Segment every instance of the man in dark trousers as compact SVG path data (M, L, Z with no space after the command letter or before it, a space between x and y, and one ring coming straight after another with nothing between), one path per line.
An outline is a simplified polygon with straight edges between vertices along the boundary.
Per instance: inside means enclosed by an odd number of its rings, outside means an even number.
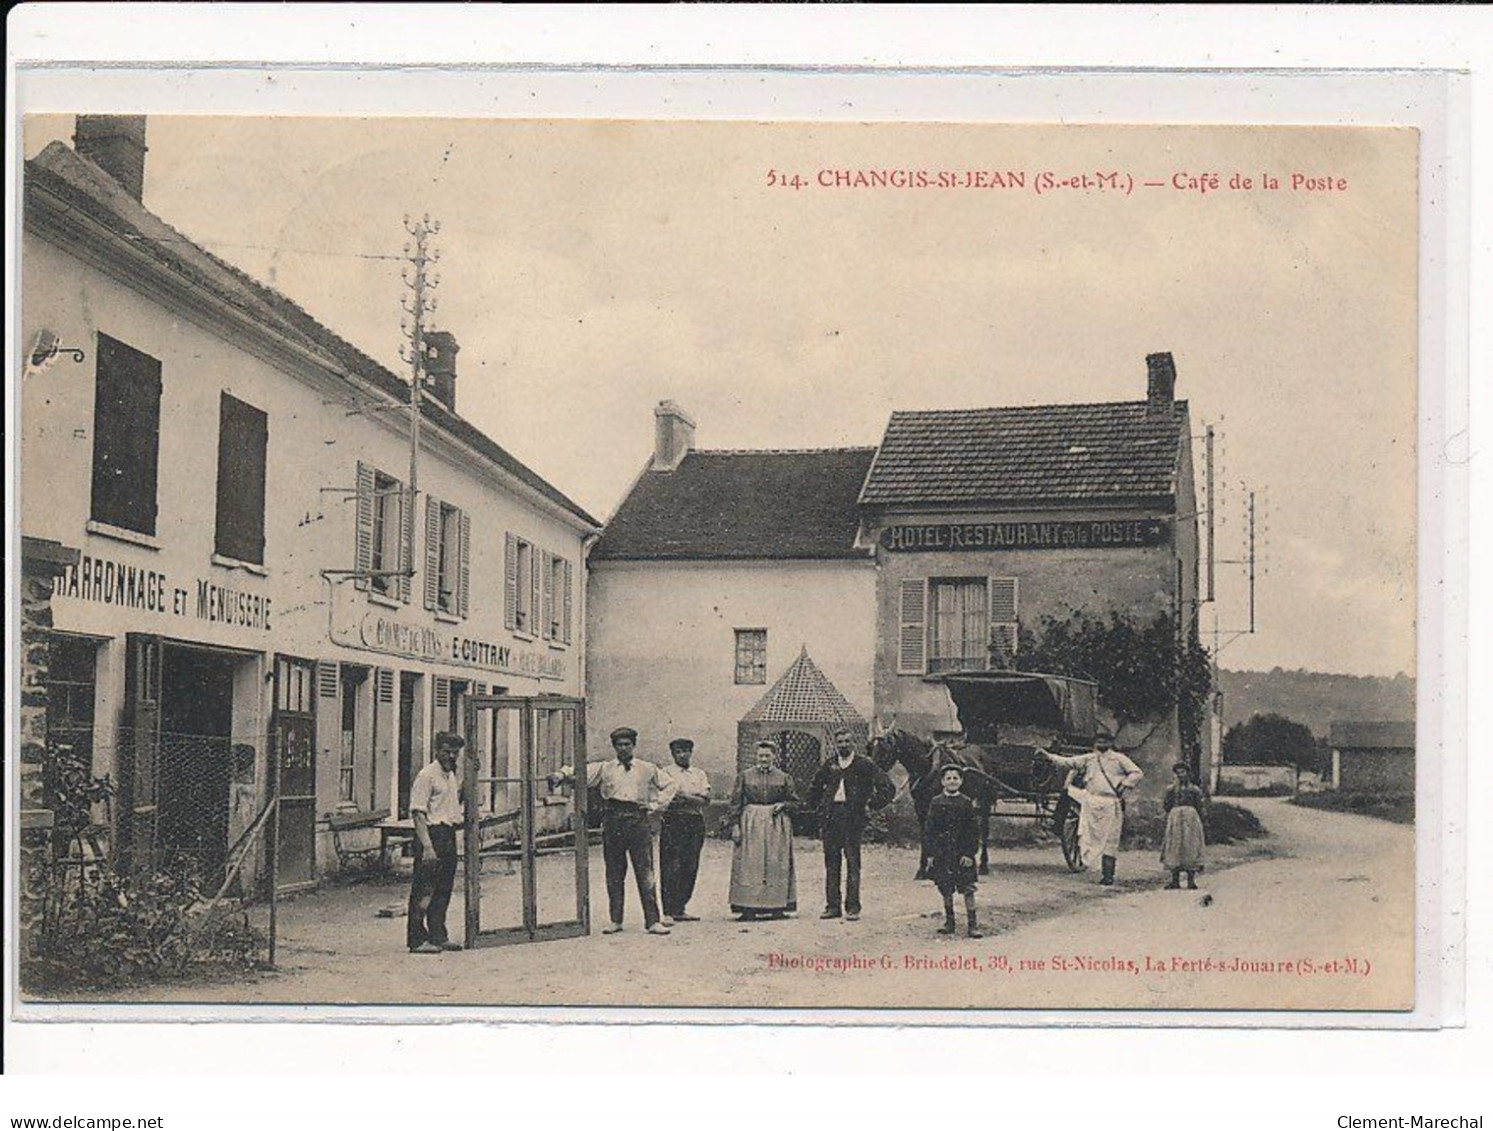
M461 775L456 769L465 740L459 735L443 731L435 736L435 759L417 774L411 786L410 807L415 833L414 870L407 917L407 944L411 953L428 954L463 948L450 940L447 930L446 913L451 900L458 863L456 834L463 822Z
M852 732L842 728L834 733L835 752L817 771L809 791L808 805L819 817L825 864L826 907L820 918L829 919L840 918L842 911L848 920L857 920L860 914L861 841L869 809L881 809L892 801L896 792L889 778L866 756L856 752ZM845 863L845 883L843 904L841 896L841 858Z
M588 763L587 786L599 789L603 807L603 852L610 919L602 934L615 934L623 929L626 878L630 861L648 934L669 935L659 912L653 854L652 815L668 805L674 791L660 780L658 768L652 763L635 759L637 731L629 727L619 727L610 734L615 759ZM550 778L552 784L574 780L573 767L564 767Z
M661 767L661 778L666 782L665 789L672 789L672 799L661 815L659 846L660 884L664 923L697 921L698 917L687 913L687 905L693 893L706 834L705 813L711 799L711 788L708 776L701 770L691 766L694 744L689 738L676 738L669 743L673 767Z

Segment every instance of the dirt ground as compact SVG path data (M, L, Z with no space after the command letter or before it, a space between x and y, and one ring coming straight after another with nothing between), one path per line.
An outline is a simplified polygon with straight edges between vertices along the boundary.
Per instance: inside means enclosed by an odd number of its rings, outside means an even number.
M1264 841L1213 849L1198 892L1161 890L1166 878L1153 851L1124 853L1115 889L1100 888L1093 874L1069 874L1055 845L999 850L978 895L986 939L940 937L941 902L932 884L913 882L917 854L912 849L866 846L861 921L821 921L823 866L817 841L796 842L799 914L783 921L736 923L726 908L731 846L718 840L707 841L692 909L703 921L678 925L669 937L647 936L630 886L625 933L427 956L408 955L403 942L406 882L396 879L336 887L281 901L278 969L245 981L158 987L111 997L115 1001L460 1005L728 1006L750 1009L822 1007L927 1009L1226 1008L1403 1009L1411 1006L1413 937L1413 830L1369 818L1307 811L1277 801L1251 802L1273 835ZM483 885L483 925L501 925L517 915L519 876L490 861ZM573 905L574 887L561 861L547 861L539 884L541 913ZM590 879L593 926L605 919L606 898L599 850L592 849ZM461 879L449 922L459 939Z

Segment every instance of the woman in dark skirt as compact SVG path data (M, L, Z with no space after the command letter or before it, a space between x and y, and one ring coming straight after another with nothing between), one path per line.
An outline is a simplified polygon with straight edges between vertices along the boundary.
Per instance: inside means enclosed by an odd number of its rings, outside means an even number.
M1172 871L1167 889L1181 888L1181 877L1185 872L1187 889L1196 890L1195 873L1204 869L1205 835L1202 816L1207 807L1207 797L1201 788L1193 782L1189 766L1180 762L1173 766L1175 781L1165 792L1163 804L1167 817L1161 856L1162 865Z
M944 767L940 779L943 792L931 799L924 823L924 841L928 855L927 871L943 897L945 921L938 933L950 936L957 932L953 897L956 892L963 894L967 916L968 938L983 938L978 928L975 898L977 876L975 862L980 840L978 817L972 800L961 792L963 774L958 766Z
M730 908L744 920L764 917L781 918L796 908L796 882L793 853L791 813L799 802L790 776L776 766L777 745L769 740L756 745L754 766L740 773L732 793L730 813L734 846L730 886Z

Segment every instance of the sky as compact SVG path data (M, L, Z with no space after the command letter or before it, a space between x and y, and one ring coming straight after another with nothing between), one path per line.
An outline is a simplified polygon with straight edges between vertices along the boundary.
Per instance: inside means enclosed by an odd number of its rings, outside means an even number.
M803 448L876 444L892 410L1142 399L1148 352L1171 351L1196 434L1217 429L1218 558L1242 560L1248 492L1257 509L1256 633L1249 635L1245 569L1220 563L1215 606L1224 666L1389 674L1414 671L1416 136L1413 131L1330 128L1050 126L152 116L144 202L167 222L289 297L399 374L402 216L439 218L439 306L430 323L458 337L460 412L599 518L609 516L651 453L654 405L672 398L696 418L700 448ZM988 188L823 187L819 180L869 170L1013 185ZM29 120L25 155L72 134L70 116ZM1048 184L1088 172L1089 188ZM1093 175L1113 172L1121 188L1098 187Z

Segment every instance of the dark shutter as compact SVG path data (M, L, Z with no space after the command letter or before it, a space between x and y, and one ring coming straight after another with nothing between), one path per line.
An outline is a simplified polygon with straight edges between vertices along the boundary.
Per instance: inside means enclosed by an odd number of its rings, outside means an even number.
M216 550L219 554L242 561L263 565L266 485L267 414L239 400L225 392L221 395L217 482Z
M101 333L97 337L91 517L97 521L149 535L156 534L158 453L160 428L161 362Z

